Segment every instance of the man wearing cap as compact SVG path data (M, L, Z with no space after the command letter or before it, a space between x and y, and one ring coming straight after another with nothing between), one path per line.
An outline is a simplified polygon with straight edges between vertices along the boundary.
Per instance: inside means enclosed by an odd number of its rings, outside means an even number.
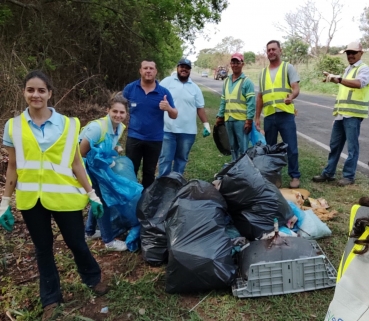
M295 110L293 101L299 94L299 77L293 66L287 62L282 62L281 57L282 52L279 41L273 39L267 43L267 54L270 65L262 70L259 77L259 92L257 98L255 123L258 130L260 130L260 117L262 109L264 114L264 128L266 141L268 145L273 145L277 144L278 132L283 140L288 145L287 149L288 163L288 173L291 178L289 185L290 188L298 188L300 184L300 174L298 160L298 152L297 133L295 119Z
M166 115L164 117L164 136L162 148L159 160L159 176L166 175L173 171L183 174L188 160L188 156L196 137L197 132L196 115L200 118L204 126L203 133L204 137L209 136L211 131L204 109L204 98L200 89L190 78L191 68L191 61L187 59L183 58L177 63L177 74L167 77L160 82L160 85L169 90L174 100L174 103L178 111L178 118L172 119Z
M224 80L223 90L221 98L220 107L217 115L216 126L225 123L226 128L231 149L232 161L234 161L240 156L246 152L249 144L249 134L252 129L253 120L255 113L255 99L254 84L242 71L244 64L244 56L240 53L234 53L231 57L230 65L233 73Z
M126 156L132 160L136 176L142 160L143 163L142 170L142 184L144 188L149 187L155 179L155 172L161 149L164 134L163 130L164 122L164 115L168 114L169 118L176 119L178 112L174 107L174 103L170 92L165 88L159 85L155 78L157 74L156 63L151 60L145 60L141 62L140 72L141 78L127 85L123 91L123 96L129 101L130 117L128 128L128 135L126 143Z
M358 42L352 42L347 47L345 51L349 65L345 70L342 77L339 75L332 75L327 72L323 72L326 77L324 81L336 83L339 87L333 112L335 119L332 129L330 143L330 152L328 158L328 163L321 174L313 177L313 182L335 181L336 168L346 141L347 141L348 156L344 164L342 173L343 178L338 181L338 186L345 186L355 183L355 176L359 154L359 139L361 123L363 119L368 117L369 95L369 68L361 59L363 54L362 45Z

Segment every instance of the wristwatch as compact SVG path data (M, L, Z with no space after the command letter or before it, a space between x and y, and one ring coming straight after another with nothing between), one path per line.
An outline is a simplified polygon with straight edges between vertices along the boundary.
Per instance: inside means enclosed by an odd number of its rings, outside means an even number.
M341 83L342 81L342 77L339 77L338 79L338 83Z

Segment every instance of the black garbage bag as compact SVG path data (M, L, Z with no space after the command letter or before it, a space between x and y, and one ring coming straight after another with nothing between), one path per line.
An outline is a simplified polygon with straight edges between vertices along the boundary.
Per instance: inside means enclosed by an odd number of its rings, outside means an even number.
M168 258L167 236L165 232L164 221L166 219L169 208L174 200L178 190L187 183L181 174L172 171L169 175L160 177L155 180L151 186L145 189L138 203L136 212L138 220L141 224L141 230L140 234L143 259L151 265L158 266L166 262Z
M288 145L283 142L272 146L261 144L263 143L259 142L257 144L247 150L247 154L253 162L256 168L258 168L262 175L269 181L275 185L279 188L282 186L282 182L281 171L283 167L287 165L287 149Z
M228 136L226 129L225 124L221 124L213 127L213 138L216 145L218 149L222 154L227 156L232 154L231 153L230 146Z
M289 219L293 216L292 210L285 199L280 192L277 187L263 177L260 172L254 165L246 153L234 163L223 170L218 175L222 180L219 189L219 191L223 196L227 203L229 212L234 222L235 227L240 231L241 235L246 237L250 241L255 239L261 237L264 232L269 232L273 230L274 218L278 219L280 225L285 225Z
M166 291L170 293L187 293L226 288L232 285L236 275L236 267L232 258L232 242L226 231L226 223L229 218L226 213L226 202L219 192L209 183L197 180L192 180L180 190L168 214L166 225L166 231L168 239L169 257L166 272Z

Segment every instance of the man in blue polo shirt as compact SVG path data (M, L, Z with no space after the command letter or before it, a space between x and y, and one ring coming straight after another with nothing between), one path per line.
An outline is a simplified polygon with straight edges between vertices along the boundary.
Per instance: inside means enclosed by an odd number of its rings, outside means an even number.
M200 89L190 78L191 66L191 61L184 58L177 63L177 74L167 77L160 82L160 85L168 89L173 96L176 107L179 112L177 119L170 119L167 114L164 117L164 138L161 153L159 159L159 176L166 175L173 171L183 174L188 160L188 156L195 139L197 132L196 115L198 115L204 126L203 137L210 135L211 130L204 110L204 100L203 95Z
M123 96L129 101L130 117L128 128L128 136L126 144L126 156L132 160L136 176L139 169L142 160L143 160L142 173L143 171L142 184L144 188L149 187L155 179L155 171L162 145L164 133L164 114L168 113L169 118L176 119L178 111L174 108L174 103L170 92L165 88L159 85L155 78L157 74L156 65L154 61L144 60L141 64L140 72L141 78L127 85L123 91Z

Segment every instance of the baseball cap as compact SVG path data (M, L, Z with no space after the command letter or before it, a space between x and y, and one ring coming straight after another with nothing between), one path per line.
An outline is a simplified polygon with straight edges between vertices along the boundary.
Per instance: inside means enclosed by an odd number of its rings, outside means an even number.
M244 58L242 54L240 53L235 53L231 56L231 60L233 59L237 59L239 61L243 62L244 60Z
M362 51L362 46L360 42L352 42L350 43L349 43L347 47L344 51L344 52L352 50L350 51Z
M182 65L186 65L190 68L192 68L191 63L191 61L185 58L183 58L178 62L177 66Z

